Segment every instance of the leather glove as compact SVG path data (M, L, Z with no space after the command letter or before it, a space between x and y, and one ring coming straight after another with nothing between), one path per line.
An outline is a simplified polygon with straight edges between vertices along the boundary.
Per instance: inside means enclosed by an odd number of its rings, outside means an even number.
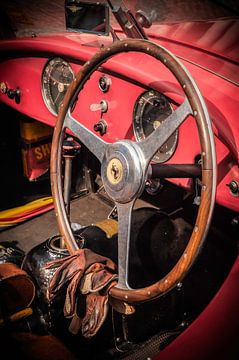
M49 283L48 288L48 298L50 301L54 299L60 291L66 290L66 294L64 306L64 316L72 320L68 330L75 334L81 329L83 336L89 338L96 334L99 329L102 325L107 315L108 309L108 292L110 288L116 284L117 275L116 272L116 266L110 259L97 254L86 248L77 250L74 254L58 260L51 261L44 266L47 268L58 268ZM78 307L82 296L86 297L86 310L83 319L78 314Z

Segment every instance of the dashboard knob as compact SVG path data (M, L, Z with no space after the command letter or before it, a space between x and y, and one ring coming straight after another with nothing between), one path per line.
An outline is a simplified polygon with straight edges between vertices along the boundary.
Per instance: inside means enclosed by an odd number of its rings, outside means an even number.
M237 196L239 195L239 183L235 180L233 180L228 184L227 185L229 188L232 195Z
M111 82L110 78L105 75L103 75L99 78L98 83L99 87L101 91L105 93L109 90L111 83Z
M15 99L15 101L18 105L20 102L20 91L17 87L17 89L13 90L15 89L8 89L7 92L7 96L11 99Z
M107 129L107 124L105 120L101 119L99 122L94 125L94 129L95 131L100 133L101 137L102 136L106 133Z

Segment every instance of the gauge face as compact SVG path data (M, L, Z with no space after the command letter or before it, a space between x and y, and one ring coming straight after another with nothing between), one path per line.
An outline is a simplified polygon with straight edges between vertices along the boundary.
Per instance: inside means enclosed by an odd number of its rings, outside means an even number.
M55 58L48 61L43 71L42 78L42 90L43 98L47 107L54 115L58 114L59 107L61 104L68 87L75 77L73 71L68 63L64 60L60 58Z
M155 129L159 127L166 118L173 112L173 108L167 98L159 92L150 90L144 93L138 98L134 109L133 120L133 128L136 140L140 141L148 137ZM175 131L166 142L156 153L153 158L153 161L159 163L167 161L173 154L176 148L178 135L178 131Z

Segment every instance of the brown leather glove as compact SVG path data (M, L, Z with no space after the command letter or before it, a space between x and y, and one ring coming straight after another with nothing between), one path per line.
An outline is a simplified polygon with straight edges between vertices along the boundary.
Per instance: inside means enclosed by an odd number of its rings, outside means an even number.
M117 276L116 271L116 265L110 259L97 254L88 249L79 249L74 254L59 260L52 261L45 265L46 268L51 268L58 267L50 282L48 288L48 299L53 300L58 293L67 287L64 308L64 316L72 319L69 329L72 333L76 334L81 327L83 336L89 338L96 334L103 323L106 317L108 309L108 292L111 287L115 285ZM86 297L86 312L82 319L78 314L78 307L82 296Z

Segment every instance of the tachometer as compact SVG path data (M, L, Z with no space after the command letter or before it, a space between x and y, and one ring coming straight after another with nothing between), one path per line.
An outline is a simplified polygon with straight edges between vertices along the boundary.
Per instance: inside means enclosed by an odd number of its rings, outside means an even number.
M61 58L57 57L52 59L48 61L44 68L42 75L42 92L43 98L48 109L55 115L57 115L58 111L68 87L74 78L75 76L70 64Z
M162 123L173 111L172 106L166 97L162 94L156 91L151 90L145 92L137 99L134 110L133 117L133 128L136 140L140 141L144 139L150 135L155 129L159 127ZM170 137L167 141L157 152L153 157L153 161L159 163L167 161L173 154L176 148L178 136L178 131L175 131Z

